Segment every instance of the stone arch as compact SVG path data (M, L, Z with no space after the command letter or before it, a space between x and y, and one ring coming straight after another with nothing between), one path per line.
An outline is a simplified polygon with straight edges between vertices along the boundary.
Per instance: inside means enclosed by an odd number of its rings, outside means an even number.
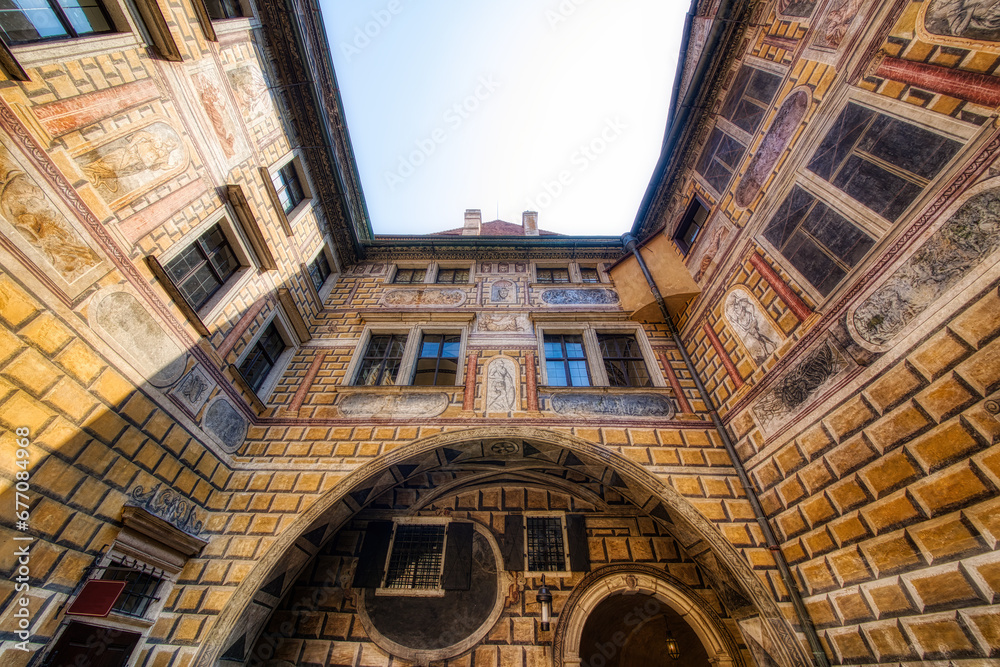
M665 572L649 565L630 564L605 566L588 574L568 598L558 619L553 640L554 663L556 667L574 667L581 665L580 644L586 620L599 603L616 594L645 593L664 603L678 613L693 629L701 641L713 665L720 667L742 667L744 663L735 641L711 607L684 583Z
M280 600L283 582L294 579L327 538L331 538L359 509L361 502L352 500L352 494L361 488L376 489L377 481L390 473L390 469L411 459L473 442L507 439L516 439L565 450L570 455L602 465L649 496L644 508L654 519L675 524L704 541L709 551L698 561L720 584L753 607L753 611L784 648L780 663L797 667L806 665L807 661L795 636L770 593L744 559L715 526L675 489L636 463L616 452L574 436L531 426L502 426L462 429L414 441L361 466L346 476L303 514L276 540L239 587L211 630L194 663L204 667L223 661L243 662L243 654L237 650L249 650L259 629L266 623L265 606L269 609ZM271 606L254 604L261 594Z

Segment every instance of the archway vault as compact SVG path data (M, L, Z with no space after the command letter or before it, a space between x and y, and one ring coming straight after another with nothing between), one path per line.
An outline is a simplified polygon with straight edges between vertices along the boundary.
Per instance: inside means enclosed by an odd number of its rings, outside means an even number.
M698 563L706 572L727 609L739 609L740 616L757 616L785 655L775 656L780 663L798 667L809 664L793 632L769 592L736 549L688 500L653 474L618 453L576 437L534 427L505 426L464 429L414 441L362 466L347 476L308 509L267 551L236 591L226 609L219 615L194 664L206 667L215 664L241 664L278 602L304 567L345 523L380 495L415 476L439 470L460 471L467 479L456 479L452 484L457 490L476 477L485 481L504 470L513 475L533 477L541 471L562 476L562 484L579 484L589 494L608 492L624 498L664 526L684 545L697 545Z

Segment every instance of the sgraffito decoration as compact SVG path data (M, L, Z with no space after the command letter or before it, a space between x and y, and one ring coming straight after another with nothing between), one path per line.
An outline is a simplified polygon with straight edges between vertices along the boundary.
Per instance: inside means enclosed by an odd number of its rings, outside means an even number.
M675 413L674 406L668 397L651 394L613 395L599 394L556 394L551 398L552 411L564 416L581 417L591 416L600 417L612 416L619 417L654 417L662 419L671 419Z
M476 319L476 330L480 332L524 332L530 330L530 324L527 314L523 313L479 313Z
M516 283L504 279L493 282L490 289L490 299L491 303L501 303L505 304L516 303L518 298L518 292Z
M218 397L208 406L202 423L206 430L213 434L222 442L224 450L229 453L237 451L244 441L246 437L248 426L247 420L225 399Z
M814 47L833 50L839 48L851 27L852 23L859 13L866 0L836 0L830 8L817 29L812 43Z
M924 18L924 25L927 31L936 35L994 42L1000 42L1000 5L994 0L927 0Z
M878 347L885 346L943 295L957 284L1000 247L1000 186L972 196L938 229L920 249L890 275L886 282L856 307L851 318L854 329L863 341Z
M509 413L517 409L517 391L519 383L517 367L513 359L506 357L498 357L489 362L487 373L486 413Z
M773 432L786 423L804 406L828 387L835 378L853 366L847 355L837 348L831 340L827 339L809 353L778 380L774 386L757 401L752 410L763 430L769 433Z
M366 394L348 395L337 407L345 417L384 418L428 418L437 416L444 412L448 405L448 397L445 393L423 394Z
M464 304L466 300L465 292L458 289L412 289L408 290L390 290L383 296L382 303L389 306L411 307L428 306L459 306Z
M108 335L120 353L124 354L154 387L167 387L177 381L185 371L188 356L162 328L138 299L128 292L113 292L97 301L94 307L93 322Z
M756 299L745 289L738 287L732 290L726 298L723 310L724 317L754 361L759 366L776 350L782 338L769 317L763 313Z
M143 486L138 485L131 490L129 495L135 505L168 522L177 528L190 535L198 537L203 529L203 522L199 517L198 507L191 501L181 496L169 488L161 490L162 484L158 484L147 491Z
M227 71L227 78L241 112L245 121L250 124L271 112L271 98L267 87L267 83L260 69L254 65L244 65Z
M618 296L614 291L607 289L545 289L541 295L542 301L550 305L613 305L619 302Z

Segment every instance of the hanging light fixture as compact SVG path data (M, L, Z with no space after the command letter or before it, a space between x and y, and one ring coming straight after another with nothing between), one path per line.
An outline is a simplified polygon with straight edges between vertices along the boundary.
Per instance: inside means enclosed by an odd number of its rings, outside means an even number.
M536 600L541 606L541 620L540 629L547 632L550 628L550 622L553 596L545 584L545 579L543 574L542 579L542 584L536 596Z
M680 656L679 644L668 626L665 639L667 651L667 653L671 659L678 660Z

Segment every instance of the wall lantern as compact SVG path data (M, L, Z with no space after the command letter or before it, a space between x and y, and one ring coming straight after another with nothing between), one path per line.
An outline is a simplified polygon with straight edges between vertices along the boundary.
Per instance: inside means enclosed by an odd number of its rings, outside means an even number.
M536 596L536 600L541 606L541 620L540 629L547 632L550 628L550 622L553 596L545 584L545 579L543 574L542 579L542 584Z
M665 640L667 651L667 653L671 659L676 660L680 659L680 652L678 642L668 627Z

